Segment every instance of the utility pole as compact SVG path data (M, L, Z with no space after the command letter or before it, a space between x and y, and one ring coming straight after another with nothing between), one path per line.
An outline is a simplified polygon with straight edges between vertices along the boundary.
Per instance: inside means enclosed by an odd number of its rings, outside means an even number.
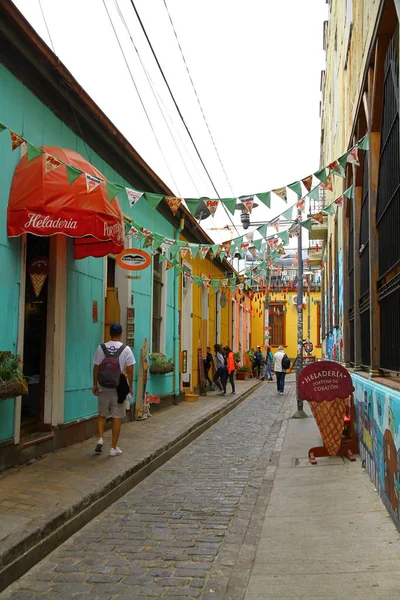
M303 367L303 266L302 243L302 228L299 220L298 251L298 259L297 282L298 289L297 300L297 314L298 318L297 325L297 349L296 372L296 383L297 405L297 411L293 414L292 418L307 418L308 415L305 412L303 408L303 401L299 398L298 391L298 385L300 373ZM301 210L298 208L298 217L301 217ZM298 196L298 200L300 200L301 196Z

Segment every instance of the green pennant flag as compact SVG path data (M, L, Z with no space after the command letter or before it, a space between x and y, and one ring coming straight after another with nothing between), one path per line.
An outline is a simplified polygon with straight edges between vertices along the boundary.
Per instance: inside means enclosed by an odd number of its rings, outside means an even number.
M217 292L219 288L220 282L220 280L218 279L212 279L211 282L213 288L215 292Z
M199 252L199 245L190 245L190 250L192 257L192 258L196 258Z
M70 165L66 164L65 166L66 166L68 181L70 185L81 175L84 172Z
M300 223L300 225L309 231L311 231L312 227L312 220L313 219L309 218Z
M168 259L164 254L160 253L159 254L159 261L162 262L167 261Z
M317 186L311 190L307 195L309 197L315 200L318 200L319 198L319 186Z
M343 192L343 195L350 199L354 197L354 187L353 185L348 188L348 189Z
M176 244L171 244L173 245L169 246L169 250L168 248L170 255L171 255L175 257L177 253L179 250L179 246Z
M288 185L287 187L293 191L299 196L302 196L302 189L300 181L296 181Z
M106 187L109 198L110 201L114 199L121 191L125 189L123 186L107 181L106 182Z
M367 133L358 143L358 148L361 150L369 150L369 136Z
M201 200L201 199L188 198L184 198L185 201L189 211L194 216L200 204Z
M215 257L217 253L220 245L219 243L216 244L214 244L210 246L211 249L213 254L214 254Z
M257 198L265 205L269 208L270 208L270 204L271 192L269 191L267 192L256 194Z
M261 239L253 239L253 245L257 250L261 250L261 246L263 242L263 240Z
M184 270L182 266L178 263L177 262L175 269L175 275L177 275L181 274Z
M6 129L8 129L6 125L4 125L1 121L0 124L0 133Z
M326 207L322 209L322 213L329 215L334 215L335 213L334 203L332 203L326 206Z
M152 245L154 249L158 249L160 245L163 242L164 238L165 237L157 233L153 233L152 238L153 236L153 240Z
M237 201L237 198L222 198L221 201L223 204L231 213L233 216L235 213L235 209Z
M231 257L235 257L234 256L236 252L236 247L235 243L232 243L229 249L229 253Z
M282 240L283 244L286 245L289 243L289 234L288 230L286 230L277 233L278 237Z
M222 249L219 255L219 257L221 261L221 263L224 259L226 254L225 249Z
M292 221L293 219L293 206L290 207L290 208L285 211L282 215L286 220Z
M147 192L145 192L144 195L149 205L152 209L156 209L156 208L163 198L165 196L163 195Z
M319 179L320 182L327 183L327 180L326 169L324 166L323 168L316 172L314 174L317 179Z
M30 161L39 156L44 152L38 147L34 145L29 142L27 142L27 153L28 161Z
M332 174L337 177L345 178L346 176L345 170L339 161L338 159L339 169L340 169L339 171L335 170L331 171Z
M345 169L347 162L347 158L349 153L345 153L345 154L338 158L337 161L342 169Z
M131 228L131 223L129 223L125 222L124 225L125 235L126 235L130 232Z
M202 278L198 276L194 275L193 276L193 280L195 284L199 287L201 287L203 285Z
M264 238L266 236L267 232L267 224L264 224L257 228L258 233Z

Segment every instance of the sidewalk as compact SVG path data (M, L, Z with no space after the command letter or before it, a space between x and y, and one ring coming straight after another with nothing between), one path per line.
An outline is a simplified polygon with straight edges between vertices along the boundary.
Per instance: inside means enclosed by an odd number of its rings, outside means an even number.
M49 552L174 455L243 400L259 385L269 386L256 380L237 381L237 395L220 396L215 392L202 397L195 403L183 402L157 412L151 419L123 424L119 444L123 451L120 457L108 457L112 431L105 432L104 452L99 456L94 453L95 442L93 438L45 456L33 464L11 469L0 475L0 591L41 559Z
M359 460L353 463L339 457L319 458L316 467L309 464L307 457L308 449L321 443L317 427L312 416L308 419L287 421L287 431L274 481L273 489L264 520L255 559L248 584L245 600L342 600L347 597L356 600L389 600L400 598L400 536ZM286 416L290 417L296 409L294 405ZM305 411L311 414L305 401Z

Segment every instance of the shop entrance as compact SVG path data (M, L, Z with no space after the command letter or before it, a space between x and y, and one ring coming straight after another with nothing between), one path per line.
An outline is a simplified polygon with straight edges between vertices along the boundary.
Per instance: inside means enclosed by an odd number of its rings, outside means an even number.
M22 397L21 410L21 438L29 436L38 432L47 430L51 428L50 424L44 425L45 372L46 356L46 333L48 298L48 278L50 241L48 237L40 237L27 234L26 249L26 269L24 323L23 364L23 371L28 383L28 393Z

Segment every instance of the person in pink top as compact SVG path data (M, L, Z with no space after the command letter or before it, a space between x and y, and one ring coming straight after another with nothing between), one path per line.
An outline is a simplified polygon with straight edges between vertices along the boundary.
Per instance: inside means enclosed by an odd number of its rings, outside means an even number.
M235 394L236 393L235 388L234 375L235 377L236 366L234 358L234 354L232 350L227 346L224 349L226 354L227 360L227 366L228 376L232 389L231 394Z

